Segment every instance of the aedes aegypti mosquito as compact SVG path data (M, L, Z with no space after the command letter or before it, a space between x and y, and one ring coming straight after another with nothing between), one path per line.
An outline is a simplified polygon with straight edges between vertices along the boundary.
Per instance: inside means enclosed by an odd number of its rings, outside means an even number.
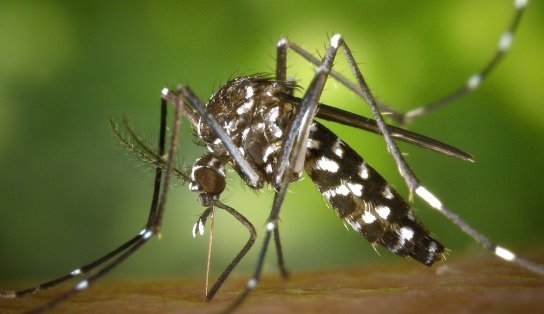
M148 220L143 229L128 241L109 253L56 279L24 290L0 292L0 296L7 298L21 297L52 287L75 277L84 277L73 288L35 310L37 312L49 309L70 297L84 290L123 261L153 237L159 234L172 175L188 185L191 190L198 193L200 202L205 209L194 226L193 235L204 233L204 226L216 208L225 210L249 230L250 239L207 292L206 299L211 300L236 266L254 244L256 231L252 224L237 210L221 202L220 197L226 186L225 165L230 165L251 189L261 189L267 182L276 192L267 223L263 243L254 273L243 292L225 311L229 312L237 308L258 284L268 246L273 238L278 258L278 265L283 276L287 277L279 233L278 220L288 186L300 178L304 169L339 217L373 244L378 244L401 256L408 257L428 266L443 259L444 246L430 234L414 214L409 204L358 154L334 133L313 118L320 118L381 134L410 192L418 196L430 206L444 215L488 250L504 260L544 275L544 266L526 260L487 239L453 213L416 178L397 147L395 140L403 141L464 160L471 160L471 156L456 148L424 136L386 124L381 115L386 113L395 120L406 123L476 89L509 48L527 0L515 0L515 12L513 20L506 32L501 36L496 54L481 71L471 76L462 87L439 101L403 114L376 100L368 87L346 42L339 34L332 35L323 59L319 59L286 38L280 39L277 46L277 60L275 77L255 76L238 77L228 82L205 104L198 99L188 86L162 90L159 146L156 152L141 140L126 122L126 137L112 120L112 129L121 142L132 152L156 166L154 189ZM360 116L320 103L320 97L329 75L369 103L375 120ZM197 139L209 150L195 162L189 174L174 167L180 123L184 116L196 130ZM287 79L287 54L289 49L316 66L315 75L301 98L295 95L296 83ZM339 49L346 57L357 83L353 83L332 68ZM175 107L175 115L169 142L166 133L166 116L168 104Z

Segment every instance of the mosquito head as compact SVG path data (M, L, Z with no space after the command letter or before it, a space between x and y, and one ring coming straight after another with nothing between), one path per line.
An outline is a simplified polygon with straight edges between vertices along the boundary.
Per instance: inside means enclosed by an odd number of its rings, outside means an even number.
M210 154L205 154L204 156L196 161L192 168L191 177L192 182L189 185L190 190L194 191L199 193L199 198L202 205L206 207L211 205L214 200L218 199L220 194L224 191L226 184L226 174L221 161Z

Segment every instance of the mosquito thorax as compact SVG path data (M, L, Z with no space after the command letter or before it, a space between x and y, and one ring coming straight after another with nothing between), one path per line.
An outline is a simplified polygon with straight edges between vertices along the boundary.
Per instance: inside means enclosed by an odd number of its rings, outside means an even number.
M273 175L278 164L279 152L282 145L283 133L292 117L294 112L293 106L282 100L281 96L292 93L295 85L291 82L282 82L258 76L236 78L228 82L208 100L207 110L219 123L230 137L243 155L260 176L260 180L255 184L248 184L253 188L262 188L265 182L273 183ZM213 155L220 159L224 159L231 164L236 171L243 177L245 176L229 156L221 141L205 123L198 123L198 135Z

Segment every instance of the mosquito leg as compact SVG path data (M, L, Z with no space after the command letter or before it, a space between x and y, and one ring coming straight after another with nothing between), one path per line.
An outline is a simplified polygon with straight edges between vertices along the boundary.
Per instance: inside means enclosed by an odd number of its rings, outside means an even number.
M393 139L387 127L379 110L377 103L368 86L347 44L340 38L340 44L351 68L354 75L364 96L365 101L370 105L370 108L376 120L379 129L385 141L391 156L393 157L401 175L404 179L410 192L410 196L419 186L419 182L405 160Z
M70 290L39 307L31 310L32 313L40 313L44 311L52 308L89 287L93 283L99 279L117 266L123 261L130 256L136 251L152 237L151 231L146 231L139 235L137 241L120 255L117 256L112 262L101 268L94 274L79 282L75 287Z
M166 127L166 122L167 100L171 100L175 108L174 117L170 140L170 144L166 159L165 173L162 182L162 190L158 191L161 185L160 173L163 171L158 167L156 171L155 187L157 194L154 193L153 202L156 206L150 211L147 226L153 233L153 235L160 235L160 229L162 225L162 221L168 195L170 180L174 171L174 164L180 127L182 116L187 116L190 120L192 116L186 109L183 98L176 95L172 95L167 88L162 90L161 105L161 129L159 139L159 156L163 156L165 151L164 147Z
M289 277L289 273L285 266L284 256L283 255L283 251L280 239L279 230L280 229L276 226L274 230L274 239L276 250L277 257L278 261L278 266L280 270L280 272L283 278L285 278L285 279Z
M136 241L118 256L110 263L100 269L94 274L79 282L75 287L40 307L34 310L40 312L51 308L87 288L92 284L117 266L135 252L152 237L159 234L162 221L162 217L166 202L170 176L173 168L173 160L175 156L177 138L179 131L181 116L181 102L175 102L176 108L174 122L168 155L166 163L166 172L164 178L161 183L162 170L158 167L156 171L154 185L154 189L148 221L145 228L138 235ZM166 120L166 101L163 97L161 100L161 118L159 140L159 156L164 155L165 146ZM161 190L161 184L164 189Z
M278 41L277 46L276 69L276 80L281 81L286 81L287 79L286 75L287 67L287 59L288 41L282 38ZM274 242L275 242L278 265L281 274L283 278L287 278L290 275L285 266L285 262L282 247L278 228L274 228Z
M250 237L246 244L218 278L210 290L207 289L209 267L210 261L210 248L208 252L208 261L206 283L206 301L210 301L221 287L232 271L251 248L256 238L256 232L253 226L245 217L226 205L215 201L213 205L224 209L232 215L246 227L250 233ZM197 232L202 236L204 233L204 227L206 222L209 217L212 218L212 224L210 227L212 234L213 230L213 206L210 206L203 212L193 227L193 237L195 237Z
M242 293L238 297L229 307L225 309L222 313L231 313L243 303L249 294L258 284L260 277L270 239L273 232L276 228L276 221L287 190L287 184L280 186L279 191L276 192L273 203L271 213L266 226L266 231L256 265L256 268L253 275L247 283L246 287Z
M444 206L441 201L423 186L421 185L414 191L432 207L455 224L464 232L483 246L483 247L491 252L498 257L504 260L515 264L521 267L542 275L544 275L544 265L539 264L517 256L512 252L507 249L492 242L465 222L457 215Z
M32 312L41 312L51 308L83 290L114 268L132 254L153 236L153 232L149 228L152 224L149 223L156 214L157 203L160 187L162 171L158 167L155 176L155 182L148 223L144 229L130 240L120 246L102 257L88 264L74 270L68 274L48 282L36 286L32 288L18 291L6 291L0 292L0 297L10 298L21 297L45 289L55 286L69 279L87 274L94 269L105 263L111 259L115 258L112 262L101 268L94 274L81 281L73 288L67 292L57 297L38 308L32 310ZM164 153L166 121L166 104L164 100L161 103L161 124L159 140L159 156Z
M287 39L283 38L278 41L277 46L276 69L276 80L281 81L286 81L286 72L287 64L286 66L287 58L287 50L289 46L288 45L289 43Z
M475 90L488 75L493 71L509 49L513 40L514 35L517 29L521 18L529 0L514 0L515 9L512 20L507 29L500 37L497 50L491 59L484 65L480 71L472 75L467 79L466 83L449 94L431 103L412 110L406 113L402 113L393 109L391 105L388 105L382 102L377 101L377 105L380 110L387 113L392 119L400 123L409 123L416 119L429 113ZM319 66L321 61L310 53L294 43L290 42L286 39L281 39L277 46L286 46L313 64ZM330 75L342 84L365 100L364 92L360 89L358 85L353 83L340 73L332 69Z
M17 298L22 297L53 287L62 283L70 279L86 274L97 267L123 252L132 246L139 241L143 234L142 233L135 236L131 239L114 250L110 252L102 257L90 263L80 267L65 275L50 281L36 285L34 287L17 291L0 291L0 297L7 298Z
M159 194L161 189L162 171L158 166L155 172L154 187L154 191L151 204L150 212L148 216L148 220L146 226L148 229L154 222L155 218L157 214L157 210L159 198ZM165 151L166 131L167 104L165 99L161 98L160 130L159 133L159 144L158 155L163 156ZM164 189L168 189L168 186L163 186ZM168 171L168 168L165 170Z
M247 242L244 246L219 277L211 288L208 292L206 296L206 301L210 301L212 299L233 270L254 244L256 237L256 232L254 227L244 216L239 213L234 209L217 201L214 204L214 205L225 210L238 220L239 222L247 228L250 234L250 237Z
M384 110L391 114L391 118L401 123L406 124L435 110L440 108L473 91L480 86L481 83L497 66L511 46L515 32L517 29L525 8L529 0L514 0L515 10L511 21L506 31L503 32L499 40L496 51L492 58L484 65L482 69L469 77L464 85L438 100L428 104L411 110L405 113L401 113L382 103L379 104Z

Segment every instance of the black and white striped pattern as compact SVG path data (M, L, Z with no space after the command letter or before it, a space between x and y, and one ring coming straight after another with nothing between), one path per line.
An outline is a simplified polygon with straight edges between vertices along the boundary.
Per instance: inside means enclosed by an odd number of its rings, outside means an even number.
M322 194L332 206L339 217L343 219L372 244L378 244L401 256L410 257L428 266L441 259L444 248L439 242L434 239L413 214L409 204L386 182L384 178L365 162L363 158L331 131L319 123L315 121L311 127L306 156L305 169Z

